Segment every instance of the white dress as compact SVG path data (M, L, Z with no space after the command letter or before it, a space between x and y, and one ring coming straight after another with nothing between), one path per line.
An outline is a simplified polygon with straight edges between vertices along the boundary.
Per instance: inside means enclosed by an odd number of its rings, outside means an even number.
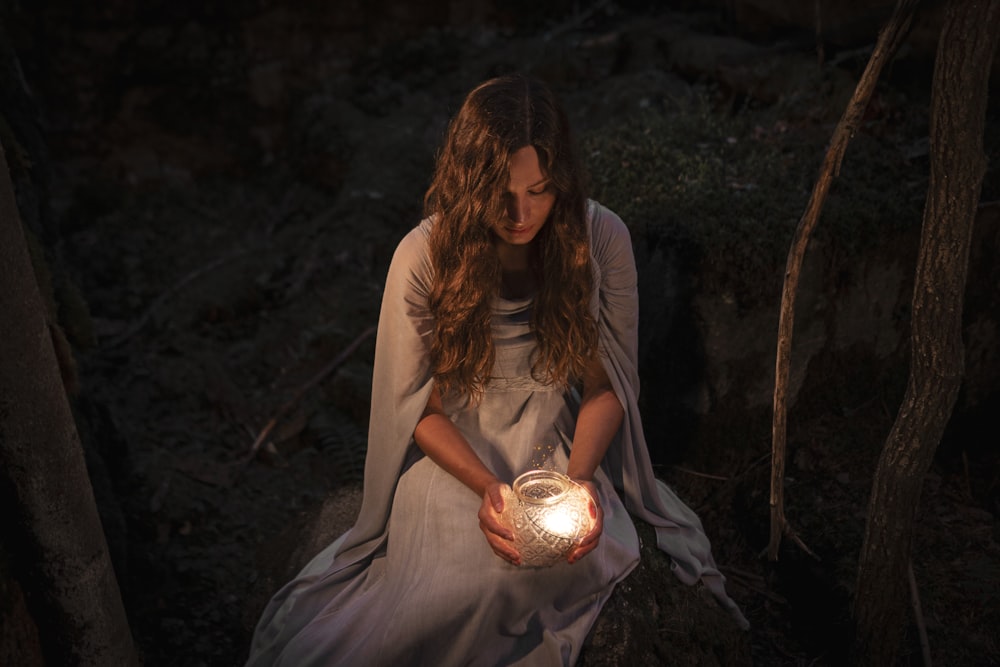
M433 384L427 358L432 321L426 305L432 273L426 243L433 222L426 219L400 242L390 266L379 321L363 504L355 526L324 550L272 598L255 630L248 666L501 665L573 665L588 632L614 587L639 563L639 544L629 511L657 527L658 545L672 556L676 575L687 583L704 582L744 628L747 622L726 593L698 517L652 474L637 408L636 330L638 313L634 262L628 230L616 215L593 201L588 205L595 290L591 306L598 319L602 359L625 411L625 420L595 477L604 511L604 531L597 548L580 561L539 568L513 566L493 554L477 523L481 498L419 452L411 437ZM497 353L493 376L478 407L445 403L446 411L488 468L508 483L530 468L566 469L578 406L576 393L533 381L529 361L535 342L528 326L533 301L496 300L493 327Z

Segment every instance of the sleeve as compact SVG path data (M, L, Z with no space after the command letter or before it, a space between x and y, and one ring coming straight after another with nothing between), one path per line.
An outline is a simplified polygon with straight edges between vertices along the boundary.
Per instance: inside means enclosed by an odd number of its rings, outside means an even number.
M398 481L405 467L421 455L413 439L414 429L425 407L433 385L429 354L433 323L428 304L432 272L427 246L430 225L426 221L409 233L398 245L390 264L383 294L376 338L367 454L365 463L363 500L356 523L343 537L336 556L337 570L365 560L384 544L386 525Z
M725 579L715 564L709 540L697 515L664 483L654 477L638 406L639 379L638 368L638 315L639 309L636 267L628 228L616 214L596 202L589 202L592 264L596 288L592 305L598 320L600 353L613 388L625 411L625 417L616 441L612 443L604 460L605 471L622 493L625 505L632 514L655 527L658 547L670 556L674 573L683 583L692 584L701 580L744 630L749 624L736 604L725 591Z

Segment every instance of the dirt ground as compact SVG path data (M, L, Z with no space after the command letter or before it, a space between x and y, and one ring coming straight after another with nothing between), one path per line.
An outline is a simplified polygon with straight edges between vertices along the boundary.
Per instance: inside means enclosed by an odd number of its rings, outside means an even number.
M118 36L117 50L101 45L107 26L63 40L61 56L99 52L105 60L127 51L135 59L114 90L77 83L74 121L49 98L55 177L53 196L63 230L63 255L88 304L96 345L79 353L84 391L112 490L109 536L134 634L148 665L235 666L246 656L247 602L256 592L260 552L301 515L338 489L357 488L363 463L373 339L364 334L375 324L385 269L396 241L417 221L437 138L460 92L495 71L527 64L559 80L580 126L596 128L622 111L611 101L584 103L598 74L606 91L620 85L621 100L640 100L645 72L634 48L624 66L622 49L609 47L634 17L619 15L530 34L430 31L348 61L336 53L318 63L330 76L272 104L268 86L291 85L260 67L252 93L233 94L223 65L214 72L186 63L199 77L176 86L169 69L207 43L215 62L227 63L226 39L206 39L197 23ZM799 424L786 487L788 516L815 558L787 542L778 564L760 558L767 540L768 442L758 438L743 452L720 456L708 475L697 458L657 470L701 514L734 596L751 620L751 651L756 665L840 665L870 480L879 447L895 416L894 404L875 398L847 417L815 409ZM930 647L936 665L1000 665L1000 559L996 452L951 448L941 456L926 480L915 542L913 570ZM902 664L921 664L919 635L909 626ZM255 449L255 439L273 418L276 424L266 443ZM328 364L355 342L358 347L331 373ZM711 81L678 78L669 85L713 87Z

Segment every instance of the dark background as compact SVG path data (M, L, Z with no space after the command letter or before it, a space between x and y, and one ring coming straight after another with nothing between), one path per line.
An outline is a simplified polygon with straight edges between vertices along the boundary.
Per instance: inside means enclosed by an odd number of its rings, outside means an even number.
M788 515L817 559L786 543L778 563L766 562L770 379L784 254L826 146L892 3L824 3L819 27L810 2L472 2L107 2L88 5L61 1L4 3L3 139L25 225L48 248L55 308L78 361L75 410L133 633L149 665L234 665L243 660L250 625L273 586L277 560L298 548L316 510L333 495L349 523L363 465L372 341L367 339L340 369L312 385L318 371L375 322L384 272L396 242L418 219L437 141L466 89L491 75L522 68L548 80L567 104L592 176L594 194L621 214L632 230L642 283L643 412L656 469L701 514L735 596L754 626L739 655L757 664L840 664L872 470L906 384L908 293L926 183L929 86L941 3L927 3L900 55L886 72L830 198L805 279L789 443ZM968 379L924 491L913 559L931 645L939 665L996 665L1000 579L998 459L991 417L997 405L997 208L986 206L978 224L967 299ZM986 142L990 164L982 201L1000 199L996 98L993 93ZM256 434L288 403L269 444L251 453ZM902 665L920 662L915 628L909 626Z

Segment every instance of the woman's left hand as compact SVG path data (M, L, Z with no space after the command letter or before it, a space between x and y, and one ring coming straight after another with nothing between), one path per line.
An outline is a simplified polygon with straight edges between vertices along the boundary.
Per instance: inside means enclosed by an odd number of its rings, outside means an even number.
M603 510L599 501L599 496L596 485L591 480L574 480L585 488L591 496L590 512L595 521L593 529L583 539L567 556L567 560L570 564L574 563L597 547L603 531Z

